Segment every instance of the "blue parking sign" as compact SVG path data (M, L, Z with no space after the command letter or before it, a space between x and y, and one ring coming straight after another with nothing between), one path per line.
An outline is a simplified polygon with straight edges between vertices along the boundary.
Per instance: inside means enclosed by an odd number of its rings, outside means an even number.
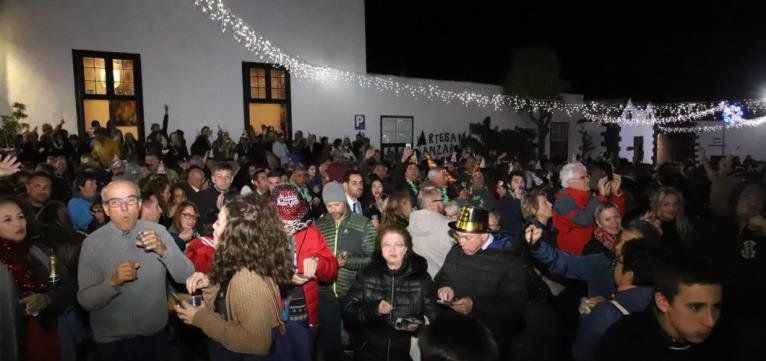
M356 114L354 118L354 129L357 130L365 130L365 115L361 114Z

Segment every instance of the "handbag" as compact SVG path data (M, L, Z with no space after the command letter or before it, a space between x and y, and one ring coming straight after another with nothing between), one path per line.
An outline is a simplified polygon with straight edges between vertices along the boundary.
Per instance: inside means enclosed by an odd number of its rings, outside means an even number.
M313 342L311 333L311 329L306 321L295 322L282 320L278 298L271 283L268 285L273 301L275 316L279 322L279 326L272 330L272 341L271 350L264 360L271 361L311 361L313 358Z

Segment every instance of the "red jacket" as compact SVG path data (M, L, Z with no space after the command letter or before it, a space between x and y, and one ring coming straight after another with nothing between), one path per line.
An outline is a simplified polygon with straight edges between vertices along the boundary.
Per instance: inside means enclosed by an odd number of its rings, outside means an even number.
M592 239L594 222L594 213L597 206L600 202L606 201L610 201L616 204L620 211L620 215L624 215L624 199L622 195L617 196L613 195L608 199L602 195L593 196L590 191L581 191L570 188L566 188L555 195L556 199L554 204L553 223L558 231L557 245L560 250L575 255L581 255L584 245Z
M208 273L213 263L213 259L215 251L215 247L212 244L212 236L201 236L190 241L185 251L186 256L192 261L196 272Z
M319 288L318 281L325 283L329 283L334 280L337 275L338 269L338 261L328 246L322 234L314 224L310 224L307 228L295 234L295 247L297 255L297 264L298 268L297 273L303 273L303 260L310 257L318 257L318 263L315 278L314 278L302 285L307 306L309 321L310 325L319 325Z

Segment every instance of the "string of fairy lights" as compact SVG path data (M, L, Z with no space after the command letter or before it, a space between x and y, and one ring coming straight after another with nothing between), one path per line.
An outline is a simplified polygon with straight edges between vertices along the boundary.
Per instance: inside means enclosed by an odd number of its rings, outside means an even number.
M656 125L662 130L668 132L702 132L717 131L723 128L733 128L762 125L765 117L747 120L743 118L743 109L752 114L766 110L766 101L759 99L746 99L735 102L726 101L647 104L642 108L629 101L625 104L600 102L568 103L558 100L526 98L514 95L498 94L483 94L466 90L458 91L444 89L435 84L421 81L365 74L326 66L313 65L285 52L261 34L224 4L223 0L194 0L194 4L208 19L217 24L223 33L230 31L235 40L264 61L288 69L294 78L321 82L338 81L399 96L408 95L415 99L446 103L457 103L468 106L491 107L495 110L536 111L564 112L568 115L582 114L588 121L625 126L639 126ZM730 119L718 125L704 126L689 126L689 122L712 118L719 114L724 118L728 111ZM731 117L732 107L740 110L739 116Z

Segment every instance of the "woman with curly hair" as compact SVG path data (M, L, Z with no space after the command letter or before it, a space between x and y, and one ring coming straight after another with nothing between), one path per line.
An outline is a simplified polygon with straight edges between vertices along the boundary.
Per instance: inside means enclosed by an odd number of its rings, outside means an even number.
M266 199L250 197L245 199L236 198L222 208L214 225L214 233L221 233L220 242L217 246L211 271L207 274L195 273L186 282L188 291L192 295L201 289L204 301L200 307L194 307L185 301L175 308L179 317L183 322L199 328L213 340L208 349L211 360L254 360L269 353L272 343L272 333L284 327L276 311L280 308L280 294L279 285L287 284L292 280L293 271L287 239L274 206Z

